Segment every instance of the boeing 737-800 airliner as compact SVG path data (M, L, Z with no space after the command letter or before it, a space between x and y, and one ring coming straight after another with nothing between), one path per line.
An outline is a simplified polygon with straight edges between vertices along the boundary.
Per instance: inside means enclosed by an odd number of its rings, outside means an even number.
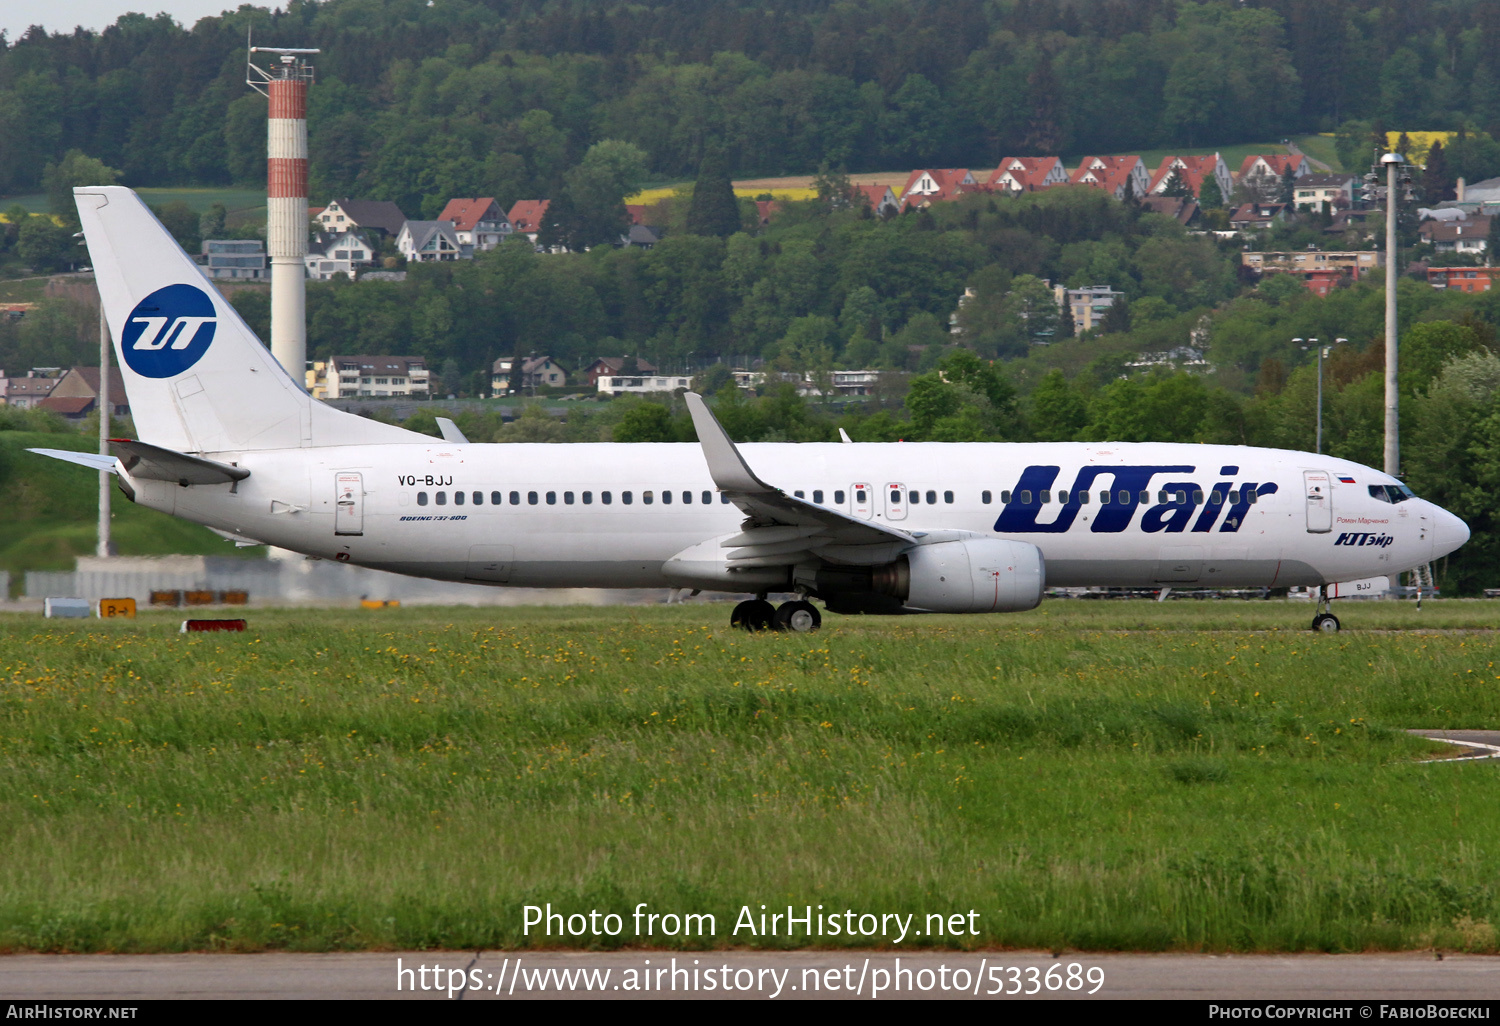
M696 394L686 396L700 444L470 445L449 422L444 441L348 414L312 399L285 371L131 189L103 186L74 191L139 438L113 442L114 456L36 450L116 474L122 491L137 503L197 522L235 540L262 542L318 557L424 577L528 587L674 587L757 595L736 607L732 621L747 628L816 629L821 619L813 597L835 613L992 612L1032 609L1048 586L1315 586L1398 573L1456 550L1470 536L1465 523L1377 470L1325 455L1245 447L1158 443L970 443L734 444ZM1337 631L1339 622L1321 606L1313 627ZM774 592L800 596L773 609L765 595Z

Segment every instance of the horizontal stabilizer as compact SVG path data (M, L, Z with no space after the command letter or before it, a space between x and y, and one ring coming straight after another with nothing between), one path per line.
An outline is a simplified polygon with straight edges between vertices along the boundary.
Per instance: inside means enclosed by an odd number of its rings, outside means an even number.
M117 458L112 455L65 450L41 448L29 448L27 451L87 467L94 470L112 473L117 473Z
M138 441L125 439L111 439L110 444L119 457L125 471L134 478L175 482L182 485L219 484L241 480L248 477L250 472L242 468L199 457L188 455Z

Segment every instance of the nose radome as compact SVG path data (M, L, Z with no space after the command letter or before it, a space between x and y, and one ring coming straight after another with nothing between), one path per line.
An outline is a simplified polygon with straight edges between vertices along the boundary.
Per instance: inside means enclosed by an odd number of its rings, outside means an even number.
M1439 558L1457 549L1466 543L1470 537L1470 531L1466 523L1455 515L1434 505L1433 548L1433 559Z

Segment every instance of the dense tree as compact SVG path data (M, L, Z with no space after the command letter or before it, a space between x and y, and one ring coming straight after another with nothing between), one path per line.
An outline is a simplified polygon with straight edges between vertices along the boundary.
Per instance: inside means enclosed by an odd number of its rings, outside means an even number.
M687 215L687 230L692 234L726 237L740 230L741 220L738 202L734 193L727 161L721 147L713 146L706 153L698 173Z

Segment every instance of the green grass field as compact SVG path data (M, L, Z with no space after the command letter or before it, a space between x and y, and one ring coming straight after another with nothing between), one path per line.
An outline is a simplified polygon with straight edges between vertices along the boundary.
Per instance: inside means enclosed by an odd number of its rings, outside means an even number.
M1433 745L1402 733L1405 727L1493 727L1500 719L1499 602L1349 605L1342 636L1310 635L1305 603L1073 602L1008 617L833 618L817 636L746 636L724 628L728 607L258 612L245 635L177 635L173 617L69 625L11 614L0 628L0 950L89 950L463 948L533 945L788 946L789 940L730 935L739 906L817 905L876 912L981 912L975 946L1263 951L1453 948L1494 952L1500 901L1500 765L1422 762ZM521 905L547 902L567 912L652 910L716 914L716 937L549 941L521 935Z

